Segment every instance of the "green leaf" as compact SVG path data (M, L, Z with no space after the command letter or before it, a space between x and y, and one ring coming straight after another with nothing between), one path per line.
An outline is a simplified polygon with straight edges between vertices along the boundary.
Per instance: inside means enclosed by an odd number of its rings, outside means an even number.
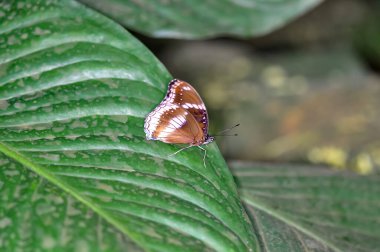
M378 176L368 177L348 173L336 172L318 167L283 166L279 165L275 166L243 163L232 163L233 171L239 183L240 191L251 218L255 225L255 229L262 251L377 251L380 246L380 221L379 217L380 209L379 197L380 191L380 180Z
M13 160L0 153L0 198L1 202L0 213L0 247L2 251L39 251L43 250L50 251L88 251L140 251L126 237L123 233L117 230L98 215L61 190Z
M111 251L124 250L125 238L120 237L121 232L146 250L155 251L244 251L255 248L256 242L251 225L239 200L233 179L216 145L207 145L207 162L204 168L201 150L195 148L177 155L167 157L180 147L159 142L146 141L143 129L144 118L161 100L171 77L163 66L148 50L121 27L100 15L72 1L30 1L4 1L0 3L0 123L0 158L3 165L1 196L5 203L0 205L0 229L7 229L0 236L0 249L23 248L23 243L33 243L31 250L44 250L44 243L52 251L61 248L67 249L82 241L84 246L94 241L93 235L108 236L101 238ZM75 230L67 248L61 240L61 230ZM73 206L81 213L73 217L67 208ZM31 237L25 237L24 226L30 226ZM64 227L66 218L71 223L69 229ZM49 218L40 212L53 212ZM39 206L36 199L45 198ZM21 207L20 213L11 213Z
M156 1L142 0L138 1L128 0L78 0L104 13L129 28L153 37L176 38L201 38L230 35L228 36L248 37L262 35L270 32L309 10L321 2L322 0L229 0L220 0L202 1L198 0L176 1Z

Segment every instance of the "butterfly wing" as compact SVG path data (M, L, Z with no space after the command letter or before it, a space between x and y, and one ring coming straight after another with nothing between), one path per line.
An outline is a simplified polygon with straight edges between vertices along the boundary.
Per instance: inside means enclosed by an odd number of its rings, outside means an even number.
M169 84L168 90L165 98L163 102L178 105L189 112L194 118L202 130L204 139L208 136L208 116L206 108L200 96L196 90L187 82L176 79L173 79Z
M193 116L187 111L178 105L174 104L169 104L164 100L159 106L148 115L145 121L144 128L148 140L158 140L166 143L183 144L193 144L198 142L203 139L203 132L199 125Z

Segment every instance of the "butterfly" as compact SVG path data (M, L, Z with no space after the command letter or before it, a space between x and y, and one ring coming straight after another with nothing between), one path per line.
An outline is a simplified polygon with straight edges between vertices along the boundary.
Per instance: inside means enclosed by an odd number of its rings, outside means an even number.
M214 141L214 137L209 135L208 130L209 121L207 111L205 105L197 91L188 83L184 81L175 79L169 82L167 94L162 101L145 119L144 128L147 140L156 140L171 144L188 144L190 145L172 154L173 155L185 149L195 146L197 146L204 151L204 162L205 164L206 150L200 146L205 145Z

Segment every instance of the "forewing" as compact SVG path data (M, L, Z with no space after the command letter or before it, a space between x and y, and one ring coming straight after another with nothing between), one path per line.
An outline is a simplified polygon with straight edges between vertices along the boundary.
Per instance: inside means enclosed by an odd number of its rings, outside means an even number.
M157 108L148 115L145 121L144 129L148 139L153 140L158 140L166 143L183 144L191 144L203 139L203 132L199 125L193 116L187 111L178 105L174 104L167 104L164 100Z
M208 132L208 116L206 108L200 96L194 88L188 83L180 80L174 79L169 84L168 91L165 98L163 102L178 105L189 112L194 118L196 120L204 135L207 136Z

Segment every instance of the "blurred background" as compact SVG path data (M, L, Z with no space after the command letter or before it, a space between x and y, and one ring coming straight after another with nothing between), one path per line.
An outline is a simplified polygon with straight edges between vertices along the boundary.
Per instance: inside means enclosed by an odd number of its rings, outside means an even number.
M200 41L191 41L160 39L153 39L135 34L164 64L175 78L183 79L195 86L203 98L209 112L211 134L240 123L240 128L233 130L240 135L236 137L218 137L217 141L227 160L235 159L252 161L310 163L326 164L335 169L350 169L362 174L380 172L380 0L327 0L316 8L282 28L263 37L248 39L237 39L223 38Z

